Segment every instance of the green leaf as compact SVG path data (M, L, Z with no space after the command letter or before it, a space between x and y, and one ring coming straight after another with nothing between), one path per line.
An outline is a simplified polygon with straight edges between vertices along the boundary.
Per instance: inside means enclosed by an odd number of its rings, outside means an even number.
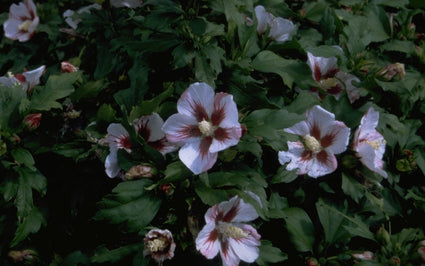
M312 222L310 218L304 210L296 207L291 207L293 208L288 208L283 211L285 216L284 217L286 223L286 227L289 233L291 238L291 242L294 244L296 249L301 252L313 251L313 245L315 241L314 232L314 228Z
M272 184L279 183L290 183L295 180L298 176L296 172L297 172L297 170L289 171L286 170L286 166L280 166L275 175L272 177L271 182Z
M288 255L287 254L282 252L279 248L274 247L271 242L266 240L262 240L259 249L260 251L258 259L256 261L257 264L262 266L266 266L270 263L278 263L284 261L288 259Z
M193 175L189 169L180 161L176 161L169 164L168 164L166 169L164 172L164 178L158 183L169 183L183 180L188 178Z
M267 215L268 217L277 219L280 218L284 218L285 216L284 210L288 208L289 206L288 201L285 197L281 197L278 192L274 192L270 195L269 204L269 209Z
M109 104L102 104L99 108L97 112L97 118L104 121L108 123L112 123L112 122L117 120L116 114L116 110L112 108L113 107Z
M78 100L82 98L92 98L97 96L102 90L106 88L109 84L105 79L100 79L102 80L90 81L88 82L83 85L74 91L70 96L71 100L74 101Z
M25 91L22 89L22 85L18 84L14 86L10 87L4 86L0 82L0 104L1 108L0 117L0 128L6 128L10 123L12 119L21 119L19 115L17 115L19 111L19 107L21 103L25 100L27 96Z
M15 235L10 245L13 247L17 245L29 235L29 234L38 232L40 230L41 226L46 224L46 221L42 214L38 209L34 207L31 210L27 216L23 218L22 222L18 224L18 227L15 233Z
M62 105L56 101L70 95L74 90L73 83L80 77L81 73L79 72L74 72L72 73L67 73L59 75L51 75L47 81L45 86L37 88L34 92L31 101L30 108L33 110L43 111L47 111L53 108L62 108Z
M309 109L315 105L321 104L319 98L311 93L307 92L301 92L291 103L290 105L286 107L287 111L292 113L303 114Z
M332 244L350 237L350 235L344 227L346 221L344 217L340 215L340 216L336 215L331 209L324 207L324 203L322 199L318 199L320 200L316 202L316 209L318 213L319 218L324 231L325 236L325 240L328 244Z
M107 263L105 262L112 263L117 262L130 254L135 252L142 248L142 244L133 244L113 249L109 249L104 246L102 246L96 249L95 254L89 259L93 263Z
M410 41L392 40L382 45L381 48L386 51L393 51L405 53L405 54L410 55L414 53L415 51L415 47L414 43Z
M294 82L302 88L308 88L311 86L315 85L314 81L311 75L311 71L307 65L307 64L299 62L295 60L289 59L285 59L281 57L273 52L266 50L260 52L254 59L251 64L251 65L255 70L266 73L273 73L279 75L282 79L283 83L292 89Z
M126 223L129 231L143 232L148 224L152 221L159 209L161 204L161 200L151 195L151 192L144 189L152 184L151 180L141 179L140 180L123 182L119 184L112 190L112 194L105 196L98 204L100 210L95 214L94 219L99 220L105 219L114 224Z
M22 164L31 169L33 170L37 169L34 166L35 162L32 155L31 154L28 150L22 148L18 148L11 151L12 156L17 163Z
M344 174L342 174L342 189L346 195L350 196L356 203L359 203L359 200L364 197L365 192L365 188L359 183L355 180L348 176Z
M204 204L211 206L221 202L224 201L228 200L228 196L226 192L224 190L220 189L214 189L201 184L199 181L195 187L195 191L196 193Z

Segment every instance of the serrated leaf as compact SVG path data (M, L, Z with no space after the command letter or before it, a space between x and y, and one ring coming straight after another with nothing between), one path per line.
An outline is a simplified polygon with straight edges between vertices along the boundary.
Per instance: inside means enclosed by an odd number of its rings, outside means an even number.
M283 197L280 196L277 192L273 192L270 196L269 203L269 209L267 215L268 217L277 219L280 218L284 218L285 216L284 210L288 208L289 206L287 198Z
M38 232L43 224L46 224L46 221L42 214L38 209L34 207L31 210L27 216L23 218L22 222L18 224L18 227L15 233L15 235L10 245L12 246L12 247L17 245L29 235L29 234Z
M97 112L97 118L106 122L110 123L117 120L116 115L116 110L112 108L113 107L109 104L102 104L99 108Z
M271 242L266 240L262 240L259 249L260 251L258 259L257 258L256 263L259 265L266 266L270 264L268 263L278 263L284 261L288 259L288 255L280 250L280 249L273 246Z
M104 246L99 247L95 252L95 254L89 259L93 263L107 263L105 262L112 263L117 262L126 256L142 248L141 244L132 244L134 245L129 245L121 247L114 249L109 249Z
M324 207L324 203L322 199L318 199L320 200L316 203L316 209L318 213L319 218L324 231L325 236L325 240L328 244L332 244L339 241L351 236L344 227L346 221L344 217L340 215L336 215L331 209Z
M289 171L286 170L286 166L280 166L275 175L272 177L271 182L272 184L279 183L289 183L295 180L298 176L296 172L297 172L297 170Z
M365 192L365 188L355 180L348 176L344 174L342 174L342 189L346 195L350 196L355 202L359 203L359 200L364 197Z
M29 168L34 169L36 168L34 166L35 162L32 155L31 154L28 150L22 148L18 148L11 151L12 156L17 163L22 164Z
M74 91L70 96L71 100L74 101L78 100L82 98L96 97L102 90L106 88L109 84L106 80L102 79L101 80L91 81L88 82L83 85Z
M22 89L22 85L18 84L14 86L10 87L4 86L0 82L0 103L1 107L0 118L0 128L8 126L10 122L9 120L20 117L17 115L13 115L14 113L18 113L22 101L25 101L27 96L25 91Z
M67 73L59 75L51 75L47 81L45 87L39 87L33 94L31 100L30 108L33 110L43 111L47 111L53 108L62 108L61 104L56 101L70 95L74 90L73 83L80 77L81 73L79 72L74 72L72 73Z
M313 251L313 245L315 241L314 232L314 228L310 218L304 210L296 207L291 207L293 208L288 208L283 211L285 216L284 217L286 223L286 227L291 237L291 241L294 245L297 250L301 252Z
M161 200L151 195L151 192L144 189L153 183L150 180L142 179L140 180L124 182L119 184L113 189L113 193L106 196L98 203L100 210L95 214L94 219L99 220L105 219L114 224L126 223L129 231L135 231L140 232L144 230L145 226L147 226L155 216L159 209L161 204Z

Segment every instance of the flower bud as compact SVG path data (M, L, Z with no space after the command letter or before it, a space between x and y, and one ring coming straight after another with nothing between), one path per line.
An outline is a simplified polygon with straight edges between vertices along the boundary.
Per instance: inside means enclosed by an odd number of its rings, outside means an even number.
M74 65L67 61L63 61L62 63L61 61L61 72L64 73L69 73L78 71L78 67L74 66Z
M174 189L172 185L170 184L162 184L161 183L160 188L166 195L172 195L174 191Z
M22 262L25 264L32 264L32 263L37 261L37 252L36 252L33 250L28 249L26 250L19 251L13 250L9 251L8 255L15 263L19 263Z
M361 253L352 254L353 257L361 260L373 260L374 256L374 254L370 251L363 251L365 252Z
M129 171L125 174L125 179L127 180L131 180L140 178L144 177L149 178L153 177L156 173L157 172L155 168L154 168L149 164L141 164L133 166L132 166Z
M306 260L306 264L309 266L318 266L319 264L318 260L316 258L312 257L311 257Z
M386 245L390 243L390 235L387 230L383 227L380 227L378 230L377 235L377 239L384 245Z
M394 63L396 64L392 64L388 65L377 74L377 75L382 77L387 80L391 80L392 79L396 76L398 76L399 79L402 79L405 75L405 67L403 63Z
M10 142L12 142L14 144L19 144L21 140L19 136L17 134L13 134L13 135L9 137Z
M418 248L417 251L423 261L425 261L425 246L422 246Z
M42 116L42 114L41 113L38 113L34 114L30 114L26 116L24 120L24 124L26 125L28 129L33 130L39 127Z

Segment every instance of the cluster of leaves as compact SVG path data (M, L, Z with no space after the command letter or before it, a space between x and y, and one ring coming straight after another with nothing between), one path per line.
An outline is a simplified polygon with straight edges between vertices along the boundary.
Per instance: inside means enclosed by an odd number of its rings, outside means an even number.
M143 237L151 227L166 228L172 232L177 245L175 258L167 264L220 264L219 259L208 261L195 250L194 239L203 225L204 212L211 206L237 195L255 207L260 217L254 224L263 239L257 264L299 265L316 261L323 265L344 265L360 262L351 255L371 251L375 257L365 265L419 264L424 262L417 251L419 242L425 238L422 218L425 211L425 100L425 41L425 5L419 0L319 0L315 1L251 0L194 0L188 1L146 0L140 8L113 8L108 1L97 1L103 9L78 14L80 21L74 36L60 29L69 28L61 14L68 9L75 10L94 2L66 0L36 2L40 24L31 40L23 43L2 38L0 42L0 74L17 73L43 65L48 67L39 84L31 93L24 92L19 84L13 87L0 86L0 235L0 256L5 265L12 263L8 251L31 249L38 252L37 259L43 264L89 264L116 263L147 265L150 259L143 256ZM148 163L158 171L152 178L127 181L107 178L103 164L109 148L100 144L110 123L130 124L135 118L155 112L165 119L176 112L176 102L186 88L195 81L207 82L217 90L232 94L246 130L238 145L221 152L215 166L209 171L196 176L180 162L175 152L163 156L147 145L132 153L118 152L120 167L127 171L135 164ZM358 127L361 117L371 106L380 112L379 131L387 142L384 158L388 175L385 179L361 165L350 149L338 157L338 170L318 179L298 175L279 164L277 156L295 136L282 131L305 119L303 113L314 105L320 105L353 130ZM357 76L361 81L354 85L361 88L361 99L351 104L345 94L338 100L329 95L321 99L307 91L317 85L307 63L307 51L323 57L337 57L340 68ZM250 27L246 17L255 19L254 7L260 4L276 16L290 18L298 28L290 40L281 44L270 40L267 33L258 35L255 24ZM405 77L387 79L381 74L385 67L397 62L406 66ZM26 115L37 112L44 115L37 130L28 130L22 125ZM67 60L80 68L73 73L60 73L60 62ZM0 14L1 24L8 18L8 8L14 1L6 1ZM247 191L257 194L261 203L253 199ZM80 116L69 116L70 111L77 112ZM141 141L130 135L133 142Z

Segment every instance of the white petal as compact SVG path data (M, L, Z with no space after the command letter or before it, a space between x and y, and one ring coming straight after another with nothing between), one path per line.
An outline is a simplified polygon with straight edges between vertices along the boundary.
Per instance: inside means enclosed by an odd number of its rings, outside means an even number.
M322 78L318 79L318 78L323 76L327 73L336 69L338 69L337 61L337 57L331 57L327 58L323 57L317 57L312 54L313 53L307 52L308 57L307 64L308 64L313 73L313 78L317 81L318 81ZM320 74L315 71L320 70ZM316 65L319 68L319 69L316 69Z
M343 122L339 121L334 121L326 126L328 127L321 127L321 141L324 146L324 141L329 137L331 144L327 145L325 149L331 153L335 154L339 154L345 151L349 142L350 130Z
M258 34L262 35L265 31L266 32L268 26L270 22L270 16L269 14L262 5L259 5L255 7L255 13L257 20L257 30Z
M189 87L181 96L177 103L177 109L179 113L189 116L194 116L199 123L202 119L209 120L213 110L214 96L214 91L212 87L205 83L192 83Z
M302 121L297 123L296 124L289 128L284 129L285 132L298 135L303 136L309 135L310 131L310 129L306 121Z
M383 162L379 156L377 156L376 152L377 152L374 148L365 142L362 142L357 148L358 154L360 157L360 161L368 168L372 171L376 172L382 176L386 178L387 177L387 173L382 169L383 167Z
M28 84L28 89L32 89L32 88L40 83L40 79L44 72L45 72L46 67L44 64L36 69L29 71L24 72L21 74L25 77Z
M351 74L343 72L344 71L340 71L334 76L344 82L348 98L351 104L352 103L353 103L360 98L360 89L353 85L352 83L353 81L360 82L360 80L355 76Z
M218 126L223 128L227 128L240 127L237 107L233 99L233 96L226 93L217 93L214 99L214 107L213 112L211 116L211 121L214 126Z
M14 40L18 39L18 35L21 35L18 28L22 21L19 20L14 18L9 18L9 19L5 21L3 25L4 29L5 35L7 38Z
M185 144L179 151L179 157L182 162L196 175L206 171L212 167L215 163L217 159L217 153L207 153L202 156L200 150L200 145L201 141L200 140Z
M196 249L202 253L207 259L211 259L215 257L218 253L219 252L220 244L217 237L217 232L215 228L215 223L207 223L199 233L196 239Z
M223 266L238 266L240 262L240 260L236 253L234 251L230 246L227 239L225 240L227 241L225 245L222 242L221 246L220 253L223 263Z
M315 125L319 127L319 129L326 129L331 123L335 121L335 117L334 114L329 112L318 105L316 105L306 112L307 120L308 123L310 127L310 129Z
M241 135L241 129L242 128L239 127L235 128L218 129L218 130L223 133L220 133L220 138L219 139L217 134L214 138L212 143L209 149L209 151L213 153L221 151L235 145L239 142Z
M270 30L269 37L277 42L284 42L288 40L291 36L291 34L295 28L294 24L290 20L279 17L272 19L270 25Z
M291 171L295 169L298 169L297 174L300 175L307 173L308 165L309 161L307 160L303 160L302 157L303 152L304 153L305 149L304 145L299 141L295 142L287 142L288 147L288 151L280 151L278 154L279 162L283 165L288 162L290 163L286 166L286 170Z
M121 124L117 123L112 123L108 126L107 130L107 134L108 133L106 137L107 141L109 144L110 149L111 149L126 148L119 145L120 144L122 139L129 137L129 135L127 131ZM131 152L131 150L125 149L129 152Z
M326 153L327 157L325 162L319 160L317 157L313 157L313 159L309 161L308 166L307 165L308 170L307 174L311 177L315 178L329 174L335 171L337 167L337 161L334 155L333 154L322 151L322 153Z
M17 84L19 84L19 81L14 77L0 77L0 84L7 87L12 87Z
M167 138L170 142L182 145L185 143L190 142L199 141L201 134L198 127L198 123L194 116L189 116L178 113L169 117L165 122L162 127L163 132L165 133Z
M254 207L250 204L245 203L244 201L237 196L234 196L228 201L221 202L218 207L220 214L221 212L223 217L222 221L227 222L246 222L254 220L258 218L258 215Z
M117 151L115 150L111 150L108 156L106 157L105 162L105 171L108 176L108 177L112 178L116 177L121 169L120 168L118 164Z
M259 254L259 250L258 248L261 244L259 240L261 238L256 231L252 226L248 225L244 225L240 228L249 235L245 238L235 239L230 238L228 239L230 247L239 258L243 261L250 263L254 262L258 258Z
M372 107L370 108L369 108L365 115L362 117L361 122L359 127L362 132L372 131L375 130L375 129L379 122L379 112L374 110Z
M10 12L9 16L15 18L23 18L30 19L31 17L30 12L26 5L23 3L19 3L19 5L13 4L10 7ZM33 4L31 0L29 1Z
M110 2L112 6L117 7L121 7L136 8L140 6L141 6L142 2L141 0L111 0Z

